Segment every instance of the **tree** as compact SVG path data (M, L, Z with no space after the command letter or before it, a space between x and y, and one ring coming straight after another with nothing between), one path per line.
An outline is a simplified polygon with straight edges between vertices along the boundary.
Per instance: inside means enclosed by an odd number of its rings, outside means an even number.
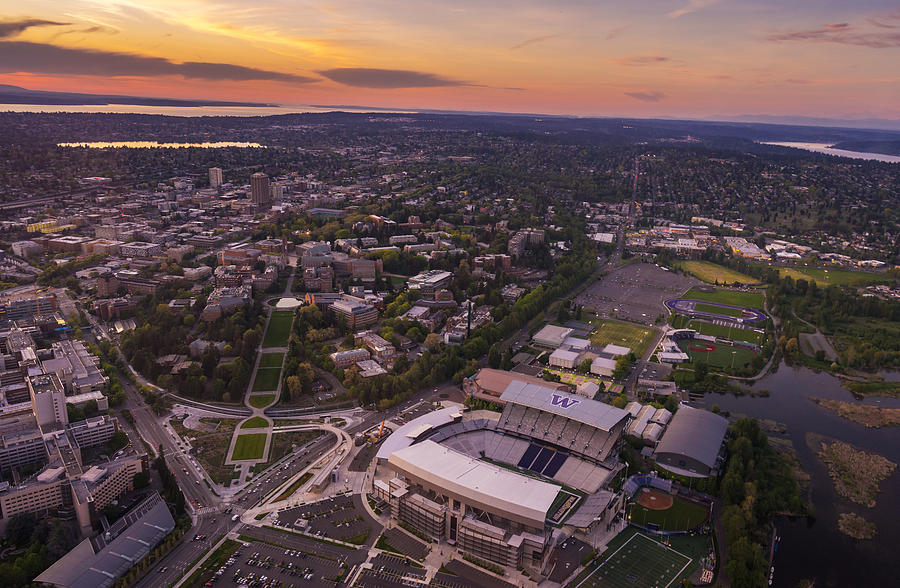
M500 352L496 344L491 346L488 354L488 364L490 368L496 369L500 368L502 361L502 357Z
M30 542L37 520L36 516L32 513L28 512L24 512L13 515L9 519L6 529L6 537L14 544L18 546L25 546Z
M441 342L440 334L435 333L430 333L425 337L424 346L428 349L435 352L440 350Z
M592 358L586 358L577 366L576 370L582 373L590 373L592 362Z
M127 434L123 430L118 430L113 433L107 445L110 452L115 452L119 450L128 445L129 441Z

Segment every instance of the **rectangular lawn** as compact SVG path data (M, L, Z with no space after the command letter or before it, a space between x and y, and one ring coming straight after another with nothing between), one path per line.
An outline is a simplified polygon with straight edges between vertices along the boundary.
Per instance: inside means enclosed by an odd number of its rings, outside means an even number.
M739 309L710 304L698 303L693 306L695 311L716 314L725 316L738 317L742 317L742 311Z
M591 334L591 344L599 346L612 344L629 347L640 358L655 336L655 330L619 321L604 320L595 322L599 327Z
M630 532L626 530L610 542L607 551L598 558L602 563L595 565L586 577L576 579L568 588L601 588L667 587L679 585L678 580L691 574L697 566L692 566L694 559L676 551L640 533L631 534L620 546L617 540Z
M270 318L263 342L263 347L282 347L287 345L293 320L293 312L289 311L274 311Z
M715 346L715 350L710 352L700 351L693 351L690 347L703 348L707 345L707 341L695 340L682 340L677 343L681 349L690 356L692 363L705 363L712 368L724 369L732 366L732 361L734 367L738 368L750 363L755 356L753 352L746 348L738 346L731 346L716 344L710 344Z
M762 344L763 334L752 330L716 324L708 322L696 320L692 320L687 323L687 328L695 330L701 334L758 344Z
M235 443L232 459L237 460L251 460L262 459L265 448L267 435L264 433L239 434Z
M747 284L757 284L758 280L750 276L711 262L691 260L678 263L678 267L704 281L711 284L732 284L736 282Z
M264 408L270 405L275 399L275 394L254 394L250 396L249 402L251 406L255 408Z
M705 292L693 287L682 297L687 299L751 308L762 310L764 309L764 294L761 292L749 292L734 290L715 289L711 292Z
M274 391L277 389L281 372L281 368L258 368L252 389L253 392L270 391Z
M284 353L277 352L275 353L265 353L261 355L259 365L260 368L281 368L283 361Z

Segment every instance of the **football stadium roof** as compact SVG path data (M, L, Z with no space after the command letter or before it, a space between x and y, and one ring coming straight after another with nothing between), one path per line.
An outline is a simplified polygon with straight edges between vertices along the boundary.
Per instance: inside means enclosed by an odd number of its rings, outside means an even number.
M389 458L389 464L395 470L417 479L424 485L461 498L468 504L487 511L497 513L507 518L542 528L548 511L553 504L560 490L560 486L534 479L493 464L473 458L429 440L427 440L392 453Z
M629 415L627 411L587 398L559 391L543 386L516 381L512 381L507 387L501 396L501 401L526 406L565 417L578 422L592 426L605 431L609 431Z
M412 445L417 437L432 429L448 424L459 418L462 410L458 407L450 407L424 414L406 423L389 435L381 444L376 456L377 460L385 460L394 452Z

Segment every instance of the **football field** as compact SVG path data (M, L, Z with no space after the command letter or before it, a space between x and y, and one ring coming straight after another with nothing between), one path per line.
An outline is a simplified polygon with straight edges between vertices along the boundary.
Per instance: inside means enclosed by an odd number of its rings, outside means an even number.
M635 533L616 549L589 575L579 582L570 583L570 588L633 588L637 587L664 588L675 585L692 562L692 558L682 554L640 533Z

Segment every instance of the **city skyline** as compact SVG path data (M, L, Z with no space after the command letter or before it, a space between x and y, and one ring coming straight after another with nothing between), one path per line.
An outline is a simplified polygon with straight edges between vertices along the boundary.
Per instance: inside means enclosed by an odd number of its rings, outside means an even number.
M424 6L413 2L340 2L324 4L269 1L250 7L232 0L175 2L168 0L107 2L80 0L64 4L40 0L23 7L0 1L0 83L41 90L264 102L291 106L309 104L611 116L723 117L753 115L900 119L900 74L895 65L900 47L900 11L893 2L870 0L852 5L804 1L790 4L704 0L657 0L623 8L610 3L462 2Z

